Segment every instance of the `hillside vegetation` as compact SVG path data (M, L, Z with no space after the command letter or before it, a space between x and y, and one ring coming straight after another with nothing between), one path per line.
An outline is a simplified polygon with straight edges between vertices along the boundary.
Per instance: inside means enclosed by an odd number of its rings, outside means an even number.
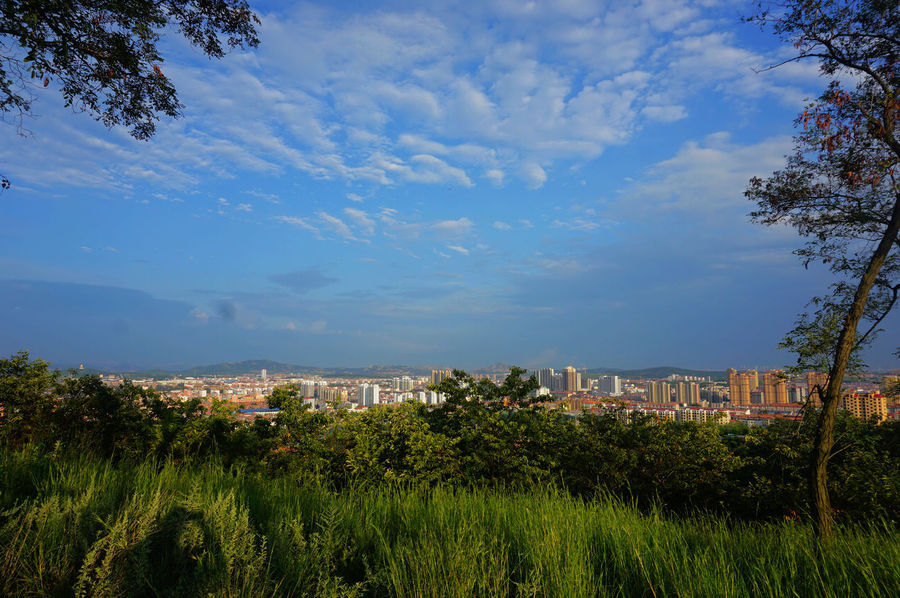
M0 364L0 595L408 595L598 596L900 595L900 423L875 424L844 417L838 421L839 446L832 461L832 490L840 527L837 539L826 549L815 547L805 510L805 458L811 447L812 421L776 423L768 429L672 422L610 414L571 418L531 402L532 383L513 373L501 386L457 372L439 387L447 402L435 409L415 402L363 411L308 412L294 387L278 388L269 401L281 409L274 421L238 422L229 404L174 401L129 384L110 388L94 377L64 378L21 353Z
M431 596L900 596L900 533L885 524L841 529L829 551L818 553L808 525L793 521L757 524L701 515L672 520L656 509L643 513L608 496L586 501L547 487L510 493L494 490L419 489L410 487L350 488L337 492L287 477L275 478L213 463L188 467L148 461L131 468L88 457L60 459L23 452L4 455L0 474L3 486L0 531L0 594L22 596L156 596L160 595Z

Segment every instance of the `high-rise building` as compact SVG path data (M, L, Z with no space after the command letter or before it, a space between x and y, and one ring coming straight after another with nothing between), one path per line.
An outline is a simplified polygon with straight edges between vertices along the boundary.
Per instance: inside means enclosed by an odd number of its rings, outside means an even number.
M699 384L692 382L681 381L676 383L675 388L676 403L691 405L699 405L700 401L700 391Z
M374 384L363 383L358 386L358 396L357 401L359 405L369 407L379 404L379 393L380 389L378 384Z
M819 391L820 387L823 393L828 385L829 373L811 371L807 373L807 393L810 403L815 406L822 406L822 395Z
M737 406L750 405L750 389L751 377L748 371L739 372L733 368L727 370L729 390L729 395L731 404Z
M787 388L787 379L784 370L769 370L764 373L763 382L763 402L766 404L781 404L788 403Z
M647 383L647 400L651 403L656 403L671 402L671 387L667 382L657 381L652 381Z
M327 402L343 402L347 400L347 393L345 389L341 388L335 388L323 387L318 389L320 399Z
M394 377L392 380L392 386L393 390L402 392L412 390L414 384L412 379L408 376L401 377Z
M431 384L438 385L445 379L452 377L452 370L448 369L444 369L440 370L432 370L431 377Z
M879 421L884 421L887 417L888 413L887 408L887 400L885 396L877 392L869 393L854 393L846 395L843 400L843 407L855 417L865 420L875 417Z
M788 398L789 402L794 403L803 403L805 400L806 392L802 386L793 386L788 389Z
M754 369L746 370L749 379L749 383L750 393L759 389L759 382L758 371Z
M551 391L564 391L565 384L564 375L563 373L553 373L551 380Z
M569 392L578 391L576 371L574 367L570 366L566 366L563 371L563 381L564 387L561 389Z
M598 377L598 391L602 394L610 396L620 396L622 393L621 384L621 380L618 376L610 375L605 376Z
M536 378L539 386L543 386L548 388L552 388L554 372L553 368L542 368L536 372Z
M316 394L317 386L315 381L307 380L301 380L300 385L300 396L306 398L315 398Z
M261 369L260 373L262 381L267 381L267 369L263 368L264 369Z

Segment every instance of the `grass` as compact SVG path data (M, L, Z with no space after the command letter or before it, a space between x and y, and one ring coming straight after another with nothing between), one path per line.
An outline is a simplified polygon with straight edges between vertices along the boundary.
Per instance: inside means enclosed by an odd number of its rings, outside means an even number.
M215 463L191 467L149 463L118 467L86 457L56 461L21 451L0 457L0 594L12 596L443 596L699 596L900 596L900 532L886 526L842 528L826 551L817 547L807 525L792 521L776 524L745 524L710 516L672 519L659 512L643 513L610 498L586 502L549 489L523 493L386 488L335 492L287 478L272 478L226 469Z

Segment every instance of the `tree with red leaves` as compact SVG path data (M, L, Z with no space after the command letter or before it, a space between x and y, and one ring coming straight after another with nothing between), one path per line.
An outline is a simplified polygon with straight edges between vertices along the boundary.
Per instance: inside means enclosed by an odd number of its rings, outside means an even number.
M812 298L813 313L804 313L781 345L798 353L797 370L826 368L830 373L823 397L809 469L810 508L817 537L826 542L832 535L834 517L829 497L827 467L834 443L834 427L844 376L854 365L855 352L875 335L887 314L894 308L900 288L900 72L900 8L895 0L796 0L771 11L763 8L747 20L773 29L776 34L792 42L798 53L788 61L817 59L822 74L832 79L826 91L796 119L795 149L782 170L765 179L753 178L744 194L758 206L751 214L754 221L768 225L788 223L807 241L796 253L807 263L821 260L837 277L826 296Z

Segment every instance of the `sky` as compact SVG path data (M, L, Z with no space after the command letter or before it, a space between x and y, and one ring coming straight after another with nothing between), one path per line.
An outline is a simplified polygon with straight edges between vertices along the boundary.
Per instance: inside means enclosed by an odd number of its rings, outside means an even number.
M154 138L144 143L66 107L53 85L40 90L23 138L11 124L0 122L0 169L14 186L0 195L0 356L24 350L61 366L172 367L263 358L311 366L432 365L472 368L502 361L527 367L644 367L664 364L703 369L784 366L794 357L775 348L811 296L823 293L832 279L824 269L806 269L791 252L801 244L792 229L751 224L743 192L750 177L770 175L791 151L794 116L826 86L812 61L759 71L792 55L793 48L740 18L753 10L752 3L723 0L561 1L490 0L474 3L250 2L261 19L259 47L211 61L171 31L163 40L161 67L180 93L184 117L160 121ZM871 367L899 367L889 337L899 321L894 316L867 358Z

